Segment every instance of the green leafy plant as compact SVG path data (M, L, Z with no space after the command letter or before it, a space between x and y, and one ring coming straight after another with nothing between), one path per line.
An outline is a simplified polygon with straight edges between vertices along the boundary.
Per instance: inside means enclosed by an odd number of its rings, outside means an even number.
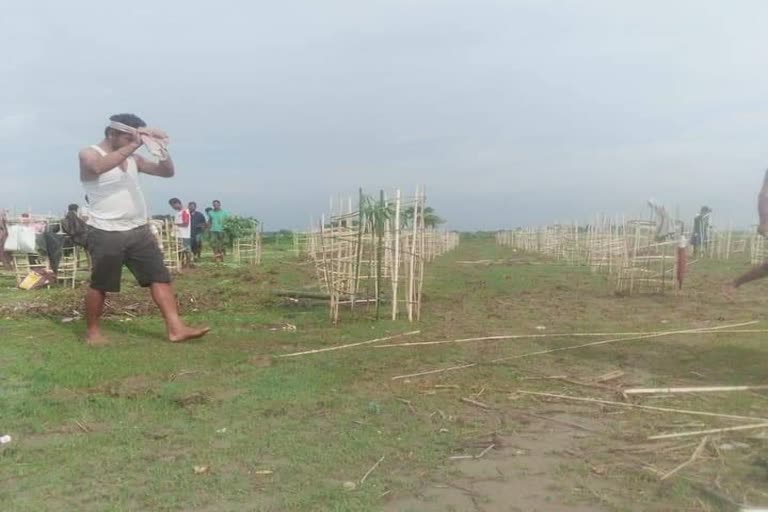
M441 224L445 223L445 220L438 216L435 212L434 208L427 205L419 215L423 215L423 225L427 228L434 228ZM403 227L411 226L414 216L414 206L409 207L404 209L401 214L401 221Z
M235 240L240 239L247 238L256 234L258 227L259 221L255 218L232 215L227 217L223 223L223 230L226 236L227 244L231 246Z

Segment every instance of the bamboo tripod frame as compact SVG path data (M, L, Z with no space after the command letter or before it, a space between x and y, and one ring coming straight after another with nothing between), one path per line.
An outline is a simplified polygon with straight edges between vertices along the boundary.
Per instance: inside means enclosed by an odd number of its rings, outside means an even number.
M294 235L294 252L307 254L314 262L317 276L322 286L329 296L329 316L334 323L339 321L341 305L348 306L351 311L362 304L369 310L374 307L377 318L388 317L395 320L404 315L411 321L420 320L425 264L457 246L459 241L458 234L444 232L426 227L424 223L425 194L423 188L417 187L414 196L405 197L400 190L395 191L393 198L387 198L382 190L376 199L364 196L361 190L355 207L351 198L331 200L330 215L322 215L319 224L306 233Z
M175 235L175 228L171 220L152 220L150 226L162 253L165 266L172 272L181 272L182 266L181 253L183 249L180 241Z
M239 239L235 240L233 246L233 256L234 260L237 264L260 265L262 260L262 244L263 226L259 223L252 221L253 227L250 235Z

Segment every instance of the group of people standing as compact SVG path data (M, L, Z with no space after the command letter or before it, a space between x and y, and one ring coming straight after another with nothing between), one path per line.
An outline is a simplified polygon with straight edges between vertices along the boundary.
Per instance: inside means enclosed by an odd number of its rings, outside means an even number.
M169 204L174 212L174 219L175 233L180 242L182 250L182 264L187 266L191 264L193 259L200 260L202 253L204 236L207 232L214 255L214 261L222 262L226 248L226 234L224 228L225 221L229 214L222 209L220 200L214 200L211 207L204 208L205 214L199 211L196 202L189 202L186 209L180 199L174 197L169 200Z

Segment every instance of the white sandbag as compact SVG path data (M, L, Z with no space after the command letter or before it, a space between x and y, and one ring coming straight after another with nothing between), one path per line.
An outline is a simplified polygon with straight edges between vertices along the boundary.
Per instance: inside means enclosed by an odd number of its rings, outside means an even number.
M36 236L34 227L30 226L16 225L10 225L8 228L8 237L4 245L4 250L8 252L13 252L32 253L36 252Z

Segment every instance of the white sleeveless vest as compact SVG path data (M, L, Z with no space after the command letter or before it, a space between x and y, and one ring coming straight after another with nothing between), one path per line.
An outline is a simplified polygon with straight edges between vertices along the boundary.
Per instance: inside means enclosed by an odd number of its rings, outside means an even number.
M123 171L119 166L108 171L91 180L81 180L88 199L88 205L89 215L87 224L101 230L110 231L127 231L147 224L148 213L146 203L139 184L137 164L133 157L127 157L127 170ZM107 154L100 146L90 146L103 156Z

